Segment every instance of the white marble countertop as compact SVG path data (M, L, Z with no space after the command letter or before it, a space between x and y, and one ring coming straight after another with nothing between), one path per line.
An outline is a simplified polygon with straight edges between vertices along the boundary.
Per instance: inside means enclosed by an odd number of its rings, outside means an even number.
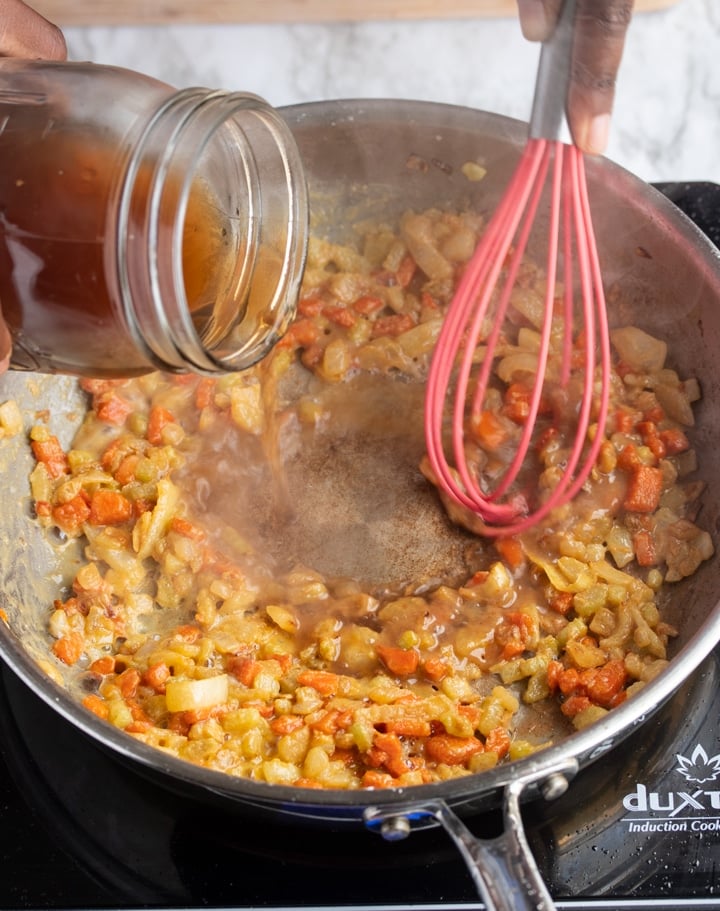
M383 97L429 100L475 107L523 119L528 119L539 47L524 41L515 19L438 20L292 25L191 25L66 28L70 57L124 66L155 76L179 87L195 85L251 91L275 105L339 98ZM720 2L716 0L682 0L665 11L636 14L630 28L617 90L614 121L608 156L645 180L706 180L720 183Z

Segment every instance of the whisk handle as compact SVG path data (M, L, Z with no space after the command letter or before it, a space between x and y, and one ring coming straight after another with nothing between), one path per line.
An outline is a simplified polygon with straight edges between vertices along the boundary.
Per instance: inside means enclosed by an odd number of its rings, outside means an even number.
M530 137L534 139L556 140L572 145L572 138L566 115L566 106L571 67L572 44L576 4L576 0L564 0L555 29L550 37L542 46L536 80L535 91L530 123Z

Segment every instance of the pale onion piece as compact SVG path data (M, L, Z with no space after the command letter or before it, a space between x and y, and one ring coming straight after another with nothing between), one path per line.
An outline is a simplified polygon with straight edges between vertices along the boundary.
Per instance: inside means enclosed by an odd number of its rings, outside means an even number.
M163 535L175 514L180 490L167 478L160 478L157 484L157 499L156 504L152 511L143 513L133 529L132 536L133 547L139 560L143 560L151 554L155 545Z
M478 163L473 161L466 161L461 167L461 172L466 179L471 182L478 182L484 179L487 174L487 169Z
M438 251L433 231L433 224L427 216L409 212L402 217L400 228L402 236L418 266L431 279L452 278L454 270L452 264Z
M12 399L0 404L0 437L7 436L14 436L20 433L23 428L23 421L21 413L17 403Z
M435 345L443 322L443 318L433 318L412 328L401 334L398 338L398 343L405 354L412 358L420 358L430 353Z
M692 403L700 400L701 396L701 390L699 381L695 377L686 379L683 383L683 387L688 401Z
M525 327L521 327L518 332L518 347L526 351L533 352L539 351L541 344L541 335L535 330Z
M497 367L497 375L504 382L508 384L512 383L518 374L528 374L536 375L538 367L538 359L536 354L527 352L529 353L522 353L512 354L502 358Z
M195 711L202 709L212 708L227 702L229 693L228 675L223 674L202 679L192 680L170 678L166 684L166 704L169 712Z
M510 304L528 320L535 328L540 328L543 324L545 316L545 309L546 305L544 297L540 295L537 291L531 288L525 288L517 286L513 290L510 297Z
M659 384L654 387L654 392L667 417L686 426L694 426L694 416L691 404L682 386L675 386Z
M294 611L286 606L277 604L269 604L265 609L267 614L270 618L279 628L288 633L292 634L296 632L299 626L297 617Z
M623 327L611 331L611 339L622 361L633 369L643 372L656 372L663 368L667 352L667 345L664 341L657 339L636 327Z
M264 413L262 401L262 389L260 383L237 384L230 388L231 415L234 423L242 429L254 435L260 435L264 428Z

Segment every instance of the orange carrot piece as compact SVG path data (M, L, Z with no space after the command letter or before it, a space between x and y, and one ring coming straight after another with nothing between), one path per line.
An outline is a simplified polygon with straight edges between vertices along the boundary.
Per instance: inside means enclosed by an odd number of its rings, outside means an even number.
M512 537L497 538L495 542L495 546L504 562L513 570L520 568L525 562L525 554L521 542L517 537L511 536Z
M374 769L370 769L364 773L361 784L363 788L384 789L394 787L394 779L390 774Z
M86 498L79 494L66 503L53 507L52 512L52 518L56 525L64 531L71 534L77 532L88 519L90 515L90 508Z
M140 457L138 453L130 453L124 456L115 471L113 477L121 486L125 486L135 480L135 473Z
M314 295L310 295L299 300L297 307L298 314L303 317L311 317L318 316L322 311L325 305L325 301L320 296Z
M94 673L104 676L111 674L115 671L115 659L111 656L105 656L93 661L90 665L89 670Z
M105 489L98 489L91 494L90 505L89 523L94 526L113 526L125 523L132 517L133 509L131 501L119 492Z
M106 720L109 716L109 708L102 698L95 694L91 694L82 699L82 705L87 709L100 718Z
M659 468L640 464L635 467L631 474L627 493L623 504L626 510L633 512L648 513L654 512L658 508L663 488L663 474Z
M426 753L434 762L450 765L463 765L474 755L484 751L484 747L481 741L475 737L459 737L445 733L432 735L426 742Z
M172 413L166 409L159 406L153 406L150 410L146 435L147 440L153 445L162 445L162 431L168 424L175 423L175 419Z
M36 440L31 441L31 447L36 460L44 464L51 478L57 478L69 472L69 467L66 455L62 448L58 439L54 436L50 436L47 440L40 441Z
M402 288L406 288L410 283L417 269L417 265L412 255L408 253L402 259L396 273L396 280L398 285Z
M93 405L97 418L105 423L115 426L122 426L125 422L132 409L132 404L114 391L110 391L95 397Z
M430 656L423 661L423 671L430 679L437 682L447 675L448 669L446 663L441 659L435 656Z
M593 705L589 697L584 695L570 695L561 705L561 712L568 717L573 717Z
M262 669L260 662L248 656L241 656L231 657L227 665L227 671L247 687L252 687L255 679Z
M285 335L278 343L276 347L281 348L309 348L320 338L321 330L312 319L307 318L294 321L289 328Z
M405 314L401 313L382 317L379 317L374 321L371 336L374 339L381 337L396 337L411 329L416 325L415 320L410 314Z
M497 727L490 731L485 740L485 751L495 753L500 760L505 757L509 751L510 747L510 737L509 733L505 728Z
M358 318L357 314L343 306L332 305L334 306L325 306L322 312L326 318L335 324L343 328L352 328L357 322Z
M195 407L199 410L209 407L214 404L214 400L216 385L216 380L211 377L204 377L200 379L195 391Z
M401 737L428 737L431 733L431 722L418 719L408 719L389 722L385 723L386 732L395 734Z
M198 526L186 519L181 517L174 517L171 521L171 530L183 536L196 541L204 541L206 537L205 532Z
M355 300L352 306L356 312L364 316L369 316L379 312L383 309L385 305L383 300L379 297L372 295L363 295Z
M332 695L338 691L340 677L336 674L331 672L310 670L304 670L297 676L298 683L302 686L307 686L315 689L322 695Z
M376 645L376 651L378 655L390 672L398 676L406 676L412 674L417 670L419 663L419 653L413 649L405 649L397 647L380 645Z
M658 561L656 545L653 535L648 531L640 530L633 535L632 539L633 547L638 565L646 567L656 565Z
M690 445L689 441L685 433L680 428L671 428L659 432L659 436L665 445L667 454L672 455L678 454L689 449Z
M495 412L488 410L484 410L470 420L470 428L476 440L485 449L491 451L497 450L508 439L508 431L506 426Z
M392 733L377 733L374 738L373 745L383 756L381 764L393 775L398 777L410 770L411 767L405 756L402 743L397 735Z
M142 674L141 680L143 684L150 687L157 693L164 694L166 689L166 684L171 675L171 671L165 663L161 661L148 667L146 671Z
M84 647L84 638L80 633L72 632L67 635L56 640L51 649L58 659L68 665L73 665L79 660L83 653Z
M289 734L303 727L305 723L304 718L298 715L287 714L276 717L270 724L270 728L276 735L281 736Z
M597 668L588 669L580 675L588 696L595 704L605 707L609 707L612 701L623 688L628 678L624 662L618 659Z

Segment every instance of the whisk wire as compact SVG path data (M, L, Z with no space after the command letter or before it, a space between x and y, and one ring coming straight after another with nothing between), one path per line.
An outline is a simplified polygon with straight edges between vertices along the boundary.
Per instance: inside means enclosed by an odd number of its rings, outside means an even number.
M426 406L426 434L429 462L440 486L451 499L481 516L489 535L514 534L529 527L574 496L584 484L596 460L602 440L608 411L610 358L609 337L602 282L590 212L582 154L573 146L538 138L529 141L503 201L494 214L462 278L442 330L430 368ZM551 164L550 213L544 316L539 334L536 376L515 454L493 491L484 489L466 456L466 427L483 409L503 325ZM520 492L500 502L516 481L530 449L543 398L544 380L553 339L556 279L562 260L564 285L560 386L568 387L576 358L583 357L583 395L577 411L576 436L556 485L534 512ZM584 330L581 353L574 343L575 278L572 261L578 261L579 285ZM452 390L454 398L451 427L451 448L455 463L454 471L445 455L444 434L445 403ZM488 313L493 319L468 412L467 402ZM595 405L596 337L599 341L602 380ZM597 411L595 435L587 446L594 407ZM504 267L506 274L498 295L495 287Z

